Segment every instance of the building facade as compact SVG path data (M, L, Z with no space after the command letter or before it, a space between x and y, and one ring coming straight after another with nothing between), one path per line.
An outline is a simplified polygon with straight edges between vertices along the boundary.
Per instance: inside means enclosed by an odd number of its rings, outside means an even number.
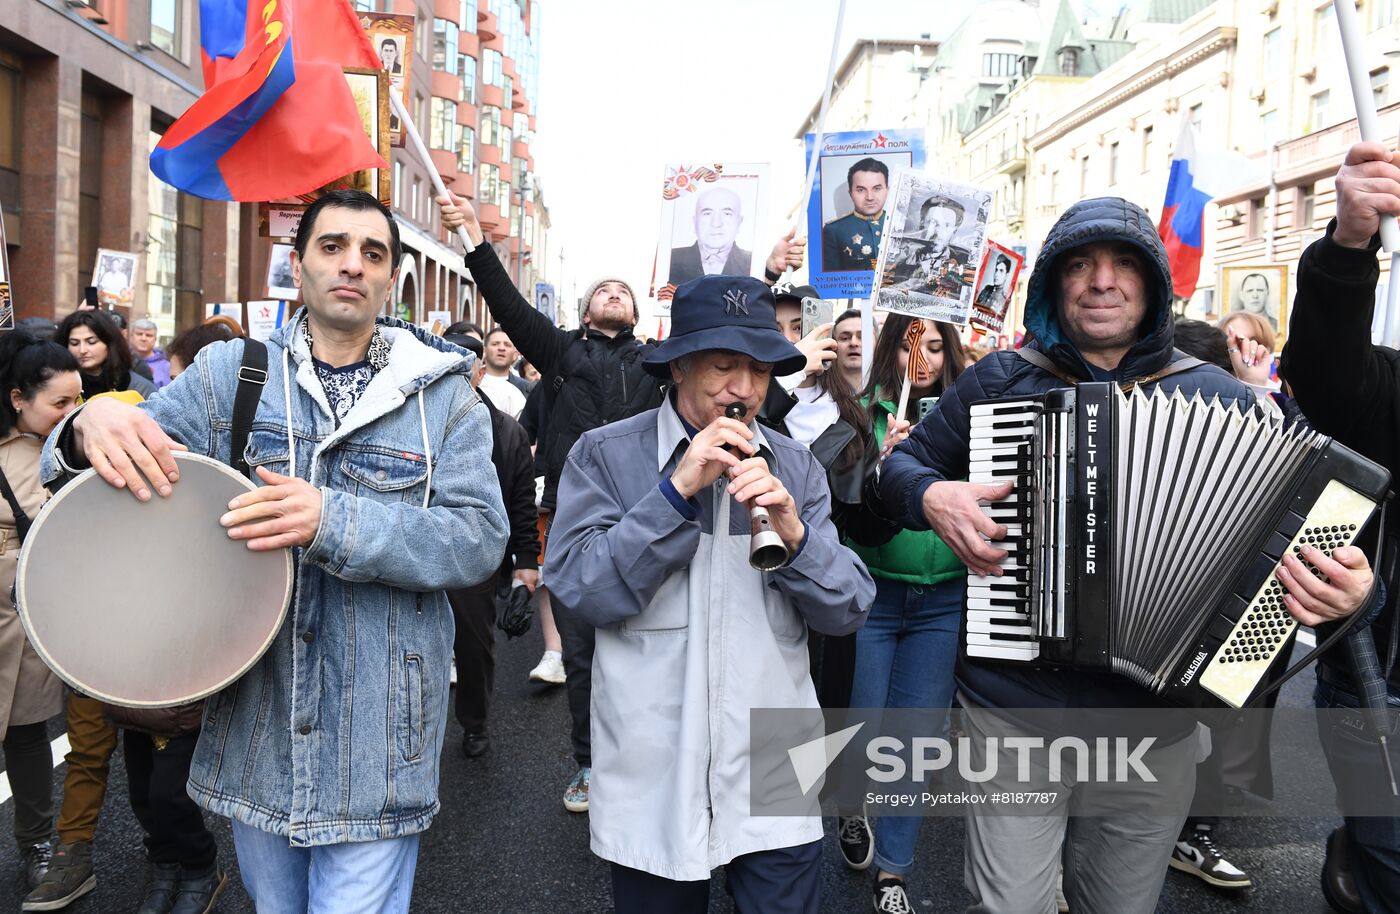
M139 271L128 315L155 318L163 338L203 319L205 303L265 299L272 239L260 235L258 207L202 200L165 185L150 173L148 155L166 128L197 98L202 88L197 0L9 0L0 29L0 195L17 315L60 317L73 309L92 280L97 248L134 252ZM542 275L548 218L531 151L538 94L539 0L356 0L358 11L408 13L417 21L411 90L412 111L436 168L450 188L474 201L489 241L528 290ZM393 208L406 254L386 312L420 322L433 310L480 321L487 317L459 252L440 229L427 167L408 149L392 152Z

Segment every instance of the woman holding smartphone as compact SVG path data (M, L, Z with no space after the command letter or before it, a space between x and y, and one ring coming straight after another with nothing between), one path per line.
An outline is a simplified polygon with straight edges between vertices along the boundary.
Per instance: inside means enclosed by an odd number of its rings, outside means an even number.
M851 708L934 709L944 712L942 727L954 693L953 675L967 569L933 531L900 531L884 545L869 548L848 540L875 579L877 590L866 624L857 634ZM920 400L939 396L955 382L967 363L955 326L926 320L920 344L925 365L912 380L906 415L895 416L910 358L907 333L913 318L890 314L873 352L870 378L861 402L872 418L874 439L882 461L918 421ZM844 858L854 870L876 865L873 901L876 912L913 911L905 890L905 879L912 866L921 816L891 816L880 819L873 833L865 815L841 816L838 831Z

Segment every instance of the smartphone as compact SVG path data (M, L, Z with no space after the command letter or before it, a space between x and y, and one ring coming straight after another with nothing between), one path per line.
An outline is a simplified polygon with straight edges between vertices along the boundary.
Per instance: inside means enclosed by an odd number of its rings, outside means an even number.
M833 321L834 313L834 302L827 300L808 297L804 297L801 302L802 312L801 334L804 338L817 328Z
M930 412L939 399L938 397L926 397L920 399L918 406L918 413L921 420Z

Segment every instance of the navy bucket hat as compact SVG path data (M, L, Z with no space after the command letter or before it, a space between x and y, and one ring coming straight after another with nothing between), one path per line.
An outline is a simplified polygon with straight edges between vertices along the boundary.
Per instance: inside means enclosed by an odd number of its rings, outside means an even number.
M670 379L669 362L705 350L724 350L742 353L757 361L772 364L775 375L792 374L805 368L807 359L777 328L774 296L766 284L754 277L711 275L688 281L676 290L672 304L672 334L650 352L643 360L644 369L656 377Z

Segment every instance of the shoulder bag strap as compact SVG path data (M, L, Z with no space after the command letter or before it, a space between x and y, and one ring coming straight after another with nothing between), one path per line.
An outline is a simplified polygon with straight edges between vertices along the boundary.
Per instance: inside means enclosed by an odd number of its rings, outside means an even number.
M238 373L238 383L233 408L229 465L242 475L248 475L249 468L244 458L248 438L256 413L262 390L268 379L268 356L266 344L248 337L244 342L243 358Z
M23 543L32 525L32 521L20 505L4 473L0 470L0 493L11 508L14 519L19 541Z
M1072 386L1077 385L1081 381L1072 377L1046 355L1038 350L1026 347L1015 350L1017 355L1024 360L1054 376L1066 384Z

